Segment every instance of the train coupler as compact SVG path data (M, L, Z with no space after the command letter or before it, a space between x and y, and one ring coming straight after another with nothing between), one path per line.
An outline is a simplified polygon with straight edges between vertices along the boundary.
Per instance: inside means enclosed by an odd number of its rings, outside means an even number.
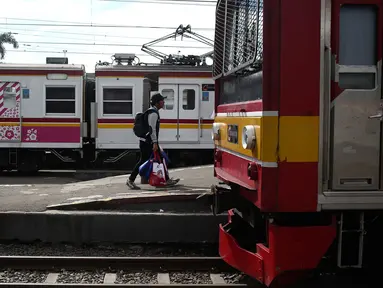
M211 192L204 193L197 197L197 199L204 197L206 197L208 204L210 207L214 215L217 215L227 211L232 208L234 201L233 203L233 198L234 196L230 188L226 188L218 185L212 185L210 191Z

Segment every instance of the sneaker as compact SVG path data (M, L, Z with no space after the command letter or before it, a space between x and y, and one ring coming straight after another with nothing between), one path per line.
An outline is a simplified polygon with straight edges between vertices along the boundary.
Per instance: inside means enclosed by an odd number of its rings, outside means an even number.
M176 185L180 180L181 179L174 179L172 178L168 180L166 184L168 186Z
M140 186L139 188L133 181L129 180L127 180L126 184L130 189L135 190L140 190Z

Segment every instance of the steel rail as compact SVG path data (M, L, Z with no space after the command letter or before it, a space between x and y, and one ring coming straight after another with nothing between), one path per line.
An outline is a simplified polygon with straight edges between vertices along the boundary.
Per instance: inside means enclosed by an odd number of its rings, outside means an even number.
M178 271L192 270L197 271L210 271L216 269L222 272L235 270L227 264L219 257L74 257L40 256L0 256L0 268L13 269L17 269L50 270L58 269L77 270L92 270L100 268L110 268L136 270L146 269L154 271L161 271L165 270Z
M56 283L52 284L48 283L0 283L0 287L15 287L19 288L32 287L55 288L60 287L88 287L92 288L97 287L105 288L126 287L133 287L150 288L154 287L171 288L200 287L220 287L224 288L237 287L253 287L255 286L250 286L246 284L84 284Z
M233 271L234 269L226 264L220 257L78 257L34 256L0 256L0 269L29 270L38 270L49 271L62 269L69 270L73 270L92 271L100 268L115 269L121 269L133 271L146 269L154 272L169 271L185 271L190 270L202 272L209 272L212 270L216 270L220 272ZM45 283L0 283L0 287L43 287L47 288L66 287L100 287L104 288L125 287L140 287L144 288L149 287L224 287L250 287L246 284L232 284L228 283L222 284L112 284L108 283L98 284L62 283Z

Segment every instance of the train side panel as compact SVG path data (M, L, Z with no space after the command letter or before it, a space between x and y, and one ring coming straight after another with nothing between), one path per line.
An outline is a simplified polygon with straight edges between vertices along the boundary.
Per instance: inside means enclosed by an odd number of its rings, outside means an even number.
M383 176L381 167L382 159L382 133L381 126L383 101L381 85L382 81L383 5L382 0L370 0L366 1L356 0L328 0L324 2L326 8L323 14L323 31L322 52L323 64L321 110L320 166L319 175L320 179L318 200L320 209L326 210L353 209L383 209Z
M220 140L215 143L219 155L215 171L217 176L252 191L244 191L244 196L254 203L261 211L280 212L317 212L318 178L319 110L320 80L320 1L311 1L303 4L298 0L292 0L281 4L275 1L265 2L263 19L264 23L263 36L263 71L247 76L227 76L219 80L222 90L220 94L221 98L215 125L221 134ZM305 13L297 15L289 7L301 6L305 8ZM246 141L254 137L255 147L247 146ZM230 163L235 159L239 166L235 167L224 163ZM303 46L302 39L309 39Z
M316 268L336 237L336 226L333 216L318 213L318 173L321 56L321 11L323 4L322 0L245 1L235 4L229 0L219 1L216 14L217 22L215 43L225 43L223 48L217 47L215 53L215 73L220 90L218 96L220 100L213 128L215 136L215 176L225 181L230 188L216 186L213 190L215 203L226 207L229 212L229 223L220 226L220 254L226 262L269 286L273 283L285 284L296 279L296 275L287 272ZM254 45L238 44L253 36ZM242 6L247 6L243 11Z
M133 124L136 113L141 112L143 104L144 75L131 76L127 76L122 73L120 75L108 76L101 73L103 72L96 72L96 110L95 108L96 117L92 117L93 125L97 126L95 138L96 138L96 149L138 149L138 139L133 132Z
M84 66L62 67L58 65L42 65L38 67L22 66L11 66L1 65L0 70L0 84L1 88L0 103L0 125L1 129L0 148L82 148L83 87L84 71Z
M214 82L211 78L211 74L207 72L194 73L186 76L179 75L173 76L159 76L159 91L165 96L167 96L164 109L160 111L161 119L161 124L160 141L165 149L187 149L192 147L193 149L213 149L213 143L211 133L214 109Z

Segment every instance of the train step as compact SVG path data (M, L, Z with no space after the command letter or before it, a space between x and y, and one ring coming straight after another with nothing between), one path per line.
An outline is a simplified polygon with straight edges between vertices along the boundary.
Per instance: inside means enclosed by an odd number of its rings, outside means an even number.
M364 229L364 212L345 212L340 215L339 227L338 244L338 259L337 263L339 268L361 268L363 263L363 250L365 230Z
M9 149L9 165L14 166L16 166L18 162L18 153L17 149Z

